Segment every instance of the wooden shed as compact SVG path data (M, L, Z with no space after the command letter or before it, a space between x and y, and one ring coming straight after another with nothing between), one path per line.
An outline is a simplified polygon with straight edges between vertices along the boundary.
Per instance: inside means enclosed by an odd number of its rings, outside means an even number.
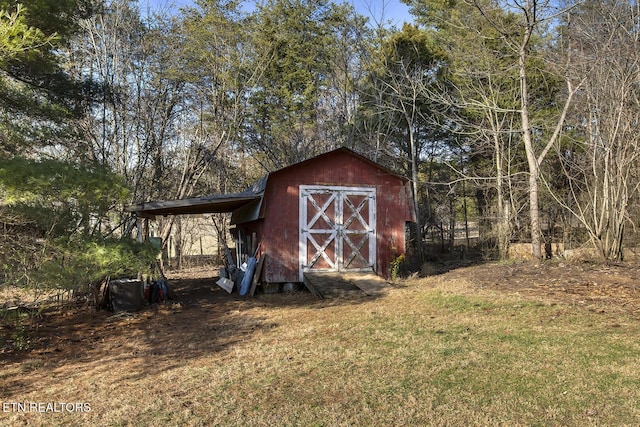
M310 271L372 271L383 277L388 276L390 263L405 251L405 233L406 223L414 220L409 187L407 179L368 159L346 148L340 148L268 174L252 187L241 193L213 196L169 202L156 202L137 205L133 210L142 216L149 216L185 213L232 212L231 223L235 228L235 234L246 241L254 237L258 253L264 260L260 281L269 283L302 282L304 273Z

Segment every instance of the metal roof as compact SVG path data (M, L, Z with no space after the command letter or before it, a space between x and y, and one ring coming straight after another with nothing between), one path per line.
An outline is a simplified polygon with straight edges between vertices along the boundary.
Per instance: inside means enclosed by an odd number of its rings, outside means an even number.
M241 207L250 202L261 198L261 195L246 195L242 193L223 195L215 197L209 197L193 198L170 201L158 201L142 203L128 207L126 211L135 212L142 217L153 218L159 215L165 216L168 215L191 214L218 213L231 212Z
M179 200L145 202L129 206L126 210L130 212L136 212L140 217L153 218L158 215L162 216L186 214L223 213L232 212L254 201L261 199L265 188L268 175L266 175L243 192L183 199Z

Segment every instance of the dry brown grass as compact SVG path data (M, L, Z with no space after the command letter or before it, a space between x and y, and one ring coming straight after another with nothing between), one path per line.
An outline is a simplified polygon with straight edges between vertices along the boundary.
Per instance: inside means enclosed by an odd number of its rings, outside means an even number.
M45 315L40 326L41 337L28 352L4 354L0 376L0 399L4 402L90 402L90 413L40 413L0 412L0 425L125 425L176 426L247 425L255 426L430 425L436 426L533 425L640 425L640 320L632 313L605 305L598 309L540 292L518 292L508 285L516 276L497 277L480 265L439 276L409 281L382 297L318 301L305 293L268 295L243 300L213 289L212 280L173 281L185 306L173 305L124 317L81 310L65 315ZM509 291L480 281L480 270Z

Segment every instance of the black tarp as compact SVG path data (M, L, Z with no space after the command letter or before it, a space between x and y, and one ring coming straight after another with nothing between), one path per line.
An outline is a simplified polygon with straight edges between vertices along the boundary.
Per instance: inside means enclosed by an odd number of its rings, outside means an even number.
M132 279L117 279L109 281L109 299L111 307L114 311L139 311L144 306L144 288L142 280Z

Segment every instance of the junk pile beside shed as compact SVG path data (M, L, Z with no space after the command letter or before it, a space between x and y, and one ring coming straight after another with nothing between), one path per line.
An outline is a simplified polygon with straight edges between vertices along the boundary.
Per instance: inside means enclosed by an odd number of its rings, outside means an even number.
M237 246L227 251L227 271L221 275L220 286L229 291L229 282L236 278L236 285L241 295L253 293L259 283L266 291L305 282L305 274L316 272L372 272L382 277L388 277L390 263L405 253L405 236L406 224L414 220L409 187L407 179L372 161L346 148L339 148L268 174L243 192L170 201L147 202L132 206L129 210L137 213L138 217L152 219L157 216L231 212L232 234Z

